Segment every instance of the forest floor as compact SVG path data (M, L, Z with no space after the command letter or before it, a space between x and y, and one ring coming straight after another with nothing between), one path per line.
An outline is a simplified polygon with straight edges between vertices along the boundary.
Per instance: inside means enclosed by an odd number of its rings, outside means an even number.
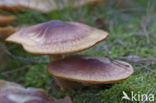
M71 96L73 103L135 103L134 101L122 100L123 92L124 91L130 96L132 91L137 94L145 94L149 95L150 93L154 94L156 100L156 58L156 40L156 19L155 9L153 6L133 8L122 8L112 5L105 7L104 7L102 3L92 6L86 6L79 8L72 9L71 7L66 8L62 10L53 11L47 14L42 14L38 12L33 11L29 11L21 13L15 13L0 11L1 12L17 16L17 21L12 25L19 26L31 25L47 21L57 19L65 21L75 21L84 23L98 28L103 29L109 32L108 38L103 42L89 49L79 53L82 54L88 54L102 57L106 57L120 59L127 61L133 65L135 71L133 75L127 79L118 83L111 84L95 85L85 87L78 91L61 91L56 85L51 75L47 73L46 68L47 64L32 64L29 62L21 61L11 58L6 64L4 68L0 68L0 78L6 80L16 82L26 87L33 87L42 88L48 93L53 96L57 98L63 97L67 95ZM21 46L14 44L6 43L8 50L13 54L25 58L34 59L38 62L47 62L49 61L47 56L32 55L23 50ZM153 103L148 101L145 103ZM137 100L136 103L139 103ZM141 103L145 102L140 102Z

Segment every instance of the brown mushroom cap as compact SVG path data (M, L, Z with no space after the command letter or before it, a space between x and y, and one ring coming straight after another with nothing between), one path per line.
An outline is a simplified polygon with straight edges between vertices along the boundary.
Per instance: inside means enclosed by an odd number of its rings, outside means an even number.
M0 103L72 103L71 99L68 96L63 99L57 100L53 98L48 96L43 90L35 88L24 88L21 86L15 83L9 82L2 80L0 80Z
M24 48L27 51L34 54L63 54L76 52L89 48L93 46L99 42L104 40L107 36L108 35L107 32L91 27L87 25L75 22L66 22L55 20L39 24L23 29L18 32L15 33L6 39L7 41L12 42L19 44L21 44Z
M56 0L0 0L0 9L9 10L13 10L20 11L24 9L28 9L32 10L31 9L43 12L49 12L53 10L59 9L69 6L72 2L69 0L61 0L61 2L60 2ZM73 6L77 7L85 4L97 2L100 0L75 0L73 4Z
M14 16L12 16L0 15L0 25L5 25L12 22L16 20L16 17Z
M133 73L133 69L131 65L127 63L120 61L113 61L113 62L106 58L103 58L91 56L86 56L83 55L79 56L74 56L68 57L62 60L55 61L49 64L48 67L48 71L54 76L58 78L67 79L65 80L70 80L83 83L94 84L107 83L111 83L123 80L127 78Z
M7 10L11 10L22 11L24 9L28 9L32 10L30 9L37 10L43 12L48 12L53 8L51 7L54 2L54 0L3 0L1 1L0 2L0 9Z
M0 41L3 41L9 36L15 32L17 31L11 26L7 26L9 27L0 27Z

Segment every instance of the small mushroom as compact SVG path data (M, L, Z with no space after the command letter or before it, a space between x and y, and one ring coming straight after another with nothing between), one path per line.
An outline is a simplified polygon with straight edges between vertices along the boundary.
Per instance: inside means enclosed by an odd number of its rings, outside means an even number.
M6 10L21 11L25 9L34 10L36 10L44 13L49 12L53 10L60 9L64 8L68 6L69 6L72 2L74 7L78 7L82 5L90 3L94 3L100 0L75 0L74 3L72 1L68 0L61 0L61 2L60 2L56 0L1 0L0 3L0 9Z
M16 17L14 16L12 16L0 15L0 25L5 25L15 21L16 19Z
M78 82L86 85L91 84L99 84L112 83L116 82L121 81L127 78L133 73L133 69L131 65L127 63L120 61L114 60L116 61L112 61L106 58L97 57L93 56L80 55L78 56L71 56L64 58L64 59L52 62L48 65L48 69L49 73L50 73L57 78L58 78L58 80L59 84L62 89L66 89L72 88L71 83L71 81ZM68 86L68 82L70 82L70 83ZM62 81L66 81L67 82L63 82Z
M48 96L43 90L35 88L25 88L15 83L9 82L2 80L0 80L0 103L72 103L71 99L68 96L63 99L57 100L53 98Z
M49 7L52 5L53 1L54 0L43 0L45 1L41 0L3 0L1 1L0 2L0 9L4 10L8 10L11 11L9 10L14 11L21 11L25 9L36 10L43 12L47 12L47 11L51 10L52 7Z
M15 32L17 31L11 26L6 26L8 27L0 27L0 41L3 41L8 37Z

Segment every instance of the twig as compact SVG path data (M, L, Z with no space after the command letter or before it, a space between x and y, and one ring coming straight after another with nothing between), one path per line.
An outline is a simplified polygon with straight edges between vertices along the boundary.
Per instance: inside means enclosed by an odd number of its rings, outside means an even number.
M32 60L25 58L13 55L6 47L4 44L2 47L5 53L9 56L16 60L21 61L27 64L33 65L36 64L47 64L47 62L39 62L36 60Z
M146 36L146 39L147 45L150 45L150 41L149 34L147 31L147 26L150 24L152 12L153 12L153 8L152 6L149 10L149 12L148 10L146 16L144 16L142 20L140 25L144 35Z
M10 71L0 73L2 75L6 75L11 73L16 72L29 68L30 65L26 65L24 66Z
M156 73L156 70L153 70L148 67L152 64L149 64L146 66L147 70L148 70L153 73Z
M113 19L109 21L109 30L112 34L113 32L114 24L114 20Z
M134 32L129 35L130 37L133 36L137 36L144 37L146 35L142 35L142 31L137 31L139 32ZM152 30L146 33L148 33L148 35L149 35L156 34L156 30ZM154 36L156 35L152 35Z
M117 60L110 58L109 59L112 63L121 67L125 67L123 68L127 67L126 68L130 66L128 65L127 65Z
M137 63L141 63L154 62L156 63L156 58L141 58L138 56L129 56L125 57L120 57L116 59L124 60L130 62Z

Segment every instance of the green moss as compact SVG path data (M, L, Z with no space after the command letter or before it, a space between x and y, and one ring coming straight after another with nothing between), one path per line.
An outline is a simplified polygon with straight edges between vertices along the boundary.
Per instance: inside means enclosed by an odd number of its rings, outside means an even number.
M155 82L156 82L156 75L155 75L151 73L147 74L145 70L144 69L141 73L140 70L138 74L138 72L134 74L128 79L124 81L111 85L97 85L82 89L80 94L76 93L73 98L73 102L76 103L138 103L138 102L122 100L121 101L123 94L122 92L125 91L130 97L132 90L135 94L139 93L141 96L141 94L145 94L153 87ZM147 103L151 103L153 102L148 102L147 100ZM156 93L152 93L155 95L156 95Z
M51 76L47 73L46 66L44 65L35 65L30 67L28 72L26 72L24 82L26 87L27 85L28 87L31 86L41 88L42 87L46 88L44 87L48 84L47 83L52 81L53 80Z
M121 101L123 94L122 92L124 91L130 96L132 91L137 94L138 93L140 92L140 94L146 94L148 91L149 90L153 87L156 82L156 75L152 74L148 74L145 72L140 72L139 74L135 74L128 79L120 83L115 84L112 88L106 90L100 91L100 93L98 94L100 94L102 99L100 99L104 102L105 101L111 103L112 101L116 101L116 103L118 103L122 102L126 103L126 101L125 100ZM116 94L114 95L112 97L112 94ZM153 94L156 95L156 93ZM134 103L134 102L135 101L131 102Z
M138 8L142 9L136 13L132 10L131 12L123 12L124 10L117 7L111 4L108 8L103 7L103 2L99 4L94 6L86 6L76 9L71 8L73 7L68 7L62 10L53 11L47 14L43 14L38 12L32 11L27 11L22 13L18 13L14 12L15 13L0 11L0 13L11 14L16 15L18 19L13 25L19 25L28 24L30 25L55 19L58 19L70 21L76 21L85 23L95 27L102 27L95 23L98 18L103 19L106 24L106 28L109 33L109 35L105 42L103 42L96 46L87 50L80 52L80 54L87 54L104 57L114 57L114 58L122 56L135 55L142 57L152 58L156 58L156 44L155 39L156 41L155 31L156 25L155 14L152 15L151 22L147 29L150 34L150 46L147 46L146 39L144 35L140 36L133 35L139 33L143 34L140 25L141 19L149 8ZM1 72L0 78L3 79L19 83L27 87L34 87L43 88L48 94L53 96L57 98L61 98L67 95L71 96L73 100L73 103L132 103L129 101L124 101L126 100L121 101L121 97L123 96L122 92L125 91L129 96L133 90L135 94L136 93L147 93L153 86L156 81L156 74L151 71L156 71L155 67L156 67L155 63L148 65L148 71L146 67L142 67L135 63L133 64L135 72L130 78L124 81L118 83L107 85L96 85L85 87L78 91L60 91L51 75L46 71L46 65L31 65L26 69L22 69L22 67L26 66L25 62L15 60L11 58L6 64L8 65L4 68L0 68L0 74ZM48 57L33 55L28 53L20 46L9 43L7 46L12 53L17 56L21 56L25 58L33 59L37 57L37 61L45 62L44 61L48 62ZM137 2L141 1L143 6L149 6L153 3L154 4L154 0L150 0L150 2L146 1L138 0ZM109 25L111 20L114 25ZM10 72L4 75L3 72ZM156 92L154 92L155 96L156 99ZM105 45L108 48L104 48Z

